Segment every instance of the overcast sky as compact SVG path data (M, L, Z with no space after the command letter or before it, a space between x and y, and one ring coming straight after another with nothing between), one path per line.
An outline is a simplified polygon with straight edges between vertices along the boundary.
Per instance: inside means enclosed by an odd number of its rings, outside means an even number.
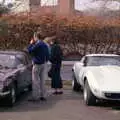
M98 9L99 9L103 2L99 0L98 2L93 2L93 0L75 0L75 8L79 10L85 10L89 8ZM113 9L117 9L115 10L119 9L120 5L120 3L116 2L114 2L110 3L112 2L108 3L107 7ZM42 5L47 4L57 4L57 1L59 0L40 0L42 1Z
M102 1L99 0L98 2L90 2L93 0L75 0L75 8L79 10L85 10L89 8L95 9L99 9L102 4ZM114 2L110 3L112 2L108 3L107 7L111 9L116 10L120 8L120 3L116 2ZM57 0L41 0L42 4L41 2L42 5L49 4L49 5L52 4L57 4ZM6 0L7 3L13 2L16 0ZM0 0L1 1L3 0Z

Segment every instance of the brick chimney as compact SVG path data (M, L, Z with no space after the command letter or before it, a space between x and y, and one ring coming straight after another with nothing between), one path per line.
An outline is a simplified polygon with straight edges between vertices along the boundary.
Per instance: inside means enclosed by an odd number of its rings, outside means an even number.
M36 8L40 7L41 3L41 0L29 0L30 11L34 11L33 10L35 11Z
M29 0L31 6L32 5L37 5L35 6L40 5L41 1L42 0Z
M61 14L69 14L67 15L72 14L73 14L74 10L74 0L58 0L58 12Z

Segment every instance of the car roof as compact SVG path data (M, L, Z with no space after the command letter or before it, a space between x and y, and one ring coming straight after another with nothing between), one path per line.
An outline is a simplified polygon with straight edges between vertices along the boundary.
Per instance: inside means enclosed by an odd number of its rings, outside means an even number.
M14 55L19 54L24 54L28 52L26 51L20 51L16 50L18 51L12 50L6 50L4 51L0 50L0 54L10 54Z
M86 57L93 56L118 56L120 55L112 54L89 54L85 56L88 56Z

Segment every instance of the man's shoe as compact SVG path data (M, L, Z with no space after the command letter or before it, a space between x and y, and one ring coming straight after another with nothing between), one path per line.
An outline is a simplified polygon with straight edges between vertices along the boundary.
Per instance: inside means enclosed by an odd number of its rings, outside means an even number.
M57 95L57 91L56 91L51 94L56 95Z
M63 91L59 91L59 92L56 93L58 94L63 94Z
M43 97L41 97L40 100L42 101L46 101L47 99Z

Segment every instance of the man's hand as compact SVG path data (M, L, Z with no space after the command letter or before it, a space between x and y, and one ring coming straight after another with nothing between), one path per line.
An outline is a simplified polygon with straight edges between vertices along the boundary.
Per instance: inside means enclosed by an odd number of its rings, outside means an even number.
M30 44L34 44L35 43L34 39L31 39Z

